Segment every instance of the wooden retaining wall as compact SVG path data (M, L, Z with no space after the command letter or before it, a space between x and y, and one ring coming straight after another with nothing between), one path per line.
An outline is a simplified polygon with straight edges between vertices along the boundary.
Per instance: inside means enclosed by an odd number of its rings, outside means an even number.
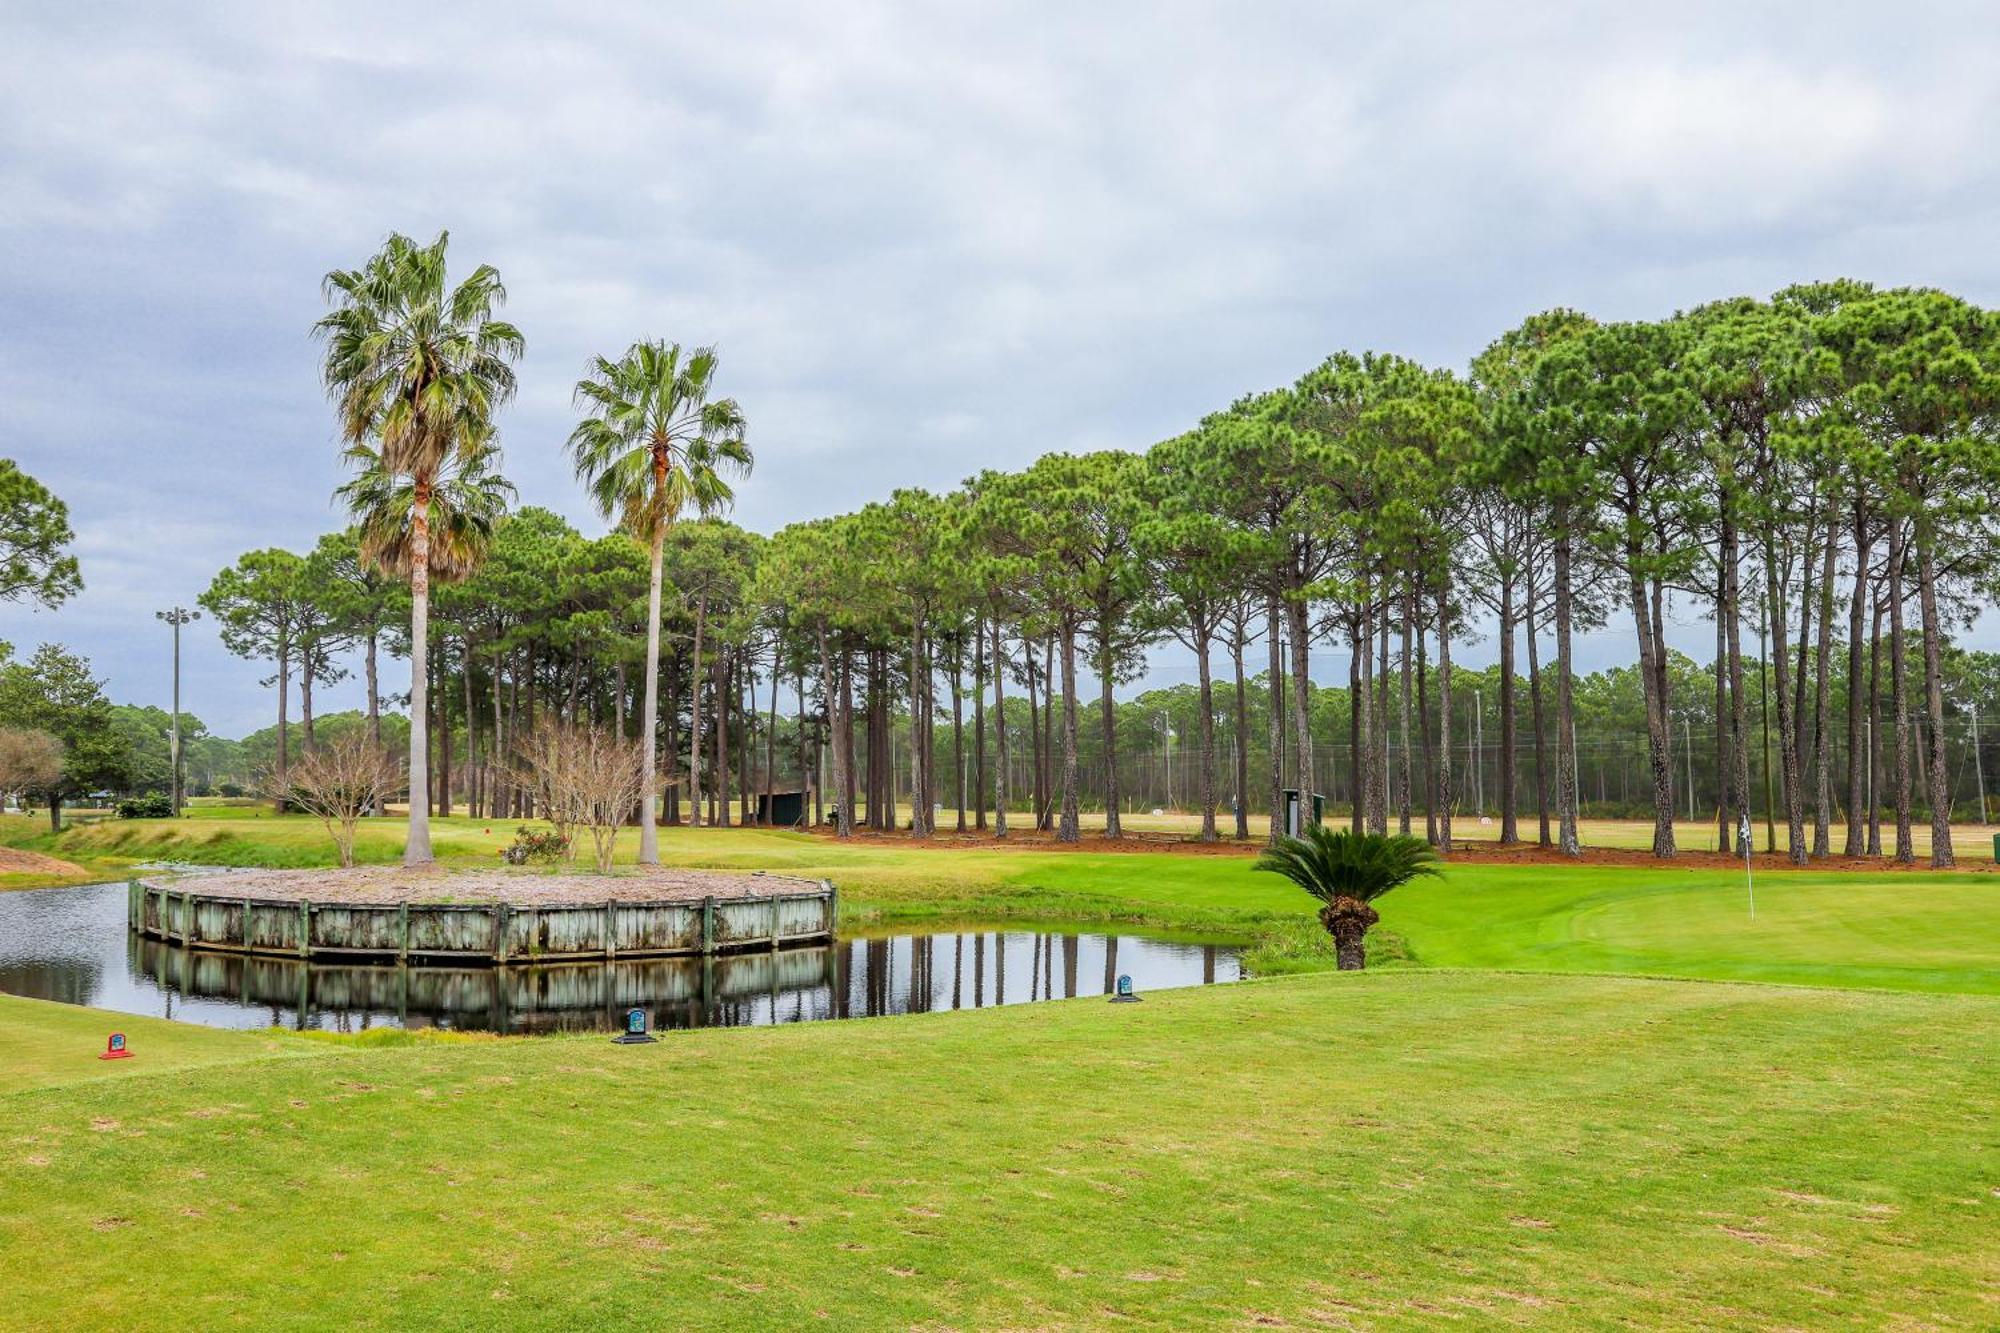
M270 1009L275 1024L281 1011L393 1015L405 1025L424 1022L513 1033L613 1030L633 1006L655 1011L664 1027L676 1011L695 1023L711 1022L718 1011L815 991L831 992L839 971L834 949L812 946L700 956L660 956L537 966L396 966L393 960L308 960L243 952L188 949L151 937L133 935L128 944L136 973L153 979L183 998L220 1000Z
M580 904L378 904L289 902L229 897L132 879L129 888L129 924L140 935L191 948L306 958L392 957L400 961L527 963L710 954L830 940L836 932L837 890L824 879L812 890L743 897Z

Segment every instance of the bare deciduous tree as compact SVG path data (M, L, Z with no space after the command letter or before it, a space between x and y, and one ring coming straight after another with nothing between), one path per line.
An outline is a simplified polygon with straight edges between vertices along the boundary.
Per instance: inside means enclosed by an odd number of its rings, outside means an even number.
M60 782L64 760L64 748L59 738L45 731L22 727L0 727L0 797L13 797L28 791L52 789Z
M370 743L365 733L357 730L307 753L292 766L281 782L274 773L265 783L270 794L320 819L335 842L341 867L354 865L353 849L359 820L404 786L400 767L381 746Z
M610 871L618 832L629 821L640 798L648 759L643 744L625 740L609 729L568 724L553 719L541 721L517 749L514 782L535 793L547 817L565 843L565 858L574 861L576 829L589 829L597 870L602 873Z

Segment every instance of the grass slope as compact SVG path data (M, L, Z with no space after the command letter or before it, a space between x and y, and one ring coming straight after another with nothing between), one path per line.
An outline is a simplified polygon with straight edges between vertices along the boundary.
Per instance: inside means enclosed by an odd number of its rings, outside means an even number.
M651 1048L563 1038L371 1047L203 1033L235 1060L163 1070L160 1024L132 1024L141 1057L110 1081L82 1066L78 1083L0 1092L0 1326L23 1327L542 1326L1038 1326L1113 1322L1428 1325L1459 1315L1480 1323L1746 1327L1991 1323L2000 1261L1988 1096L2000 1078L2000 1000L1587 978L1405 972L1296 978L1153 996L1140 1006L1083 1001L996 1011L674 1036ZM6 1024L51 1032L49 1005L0 1000Z

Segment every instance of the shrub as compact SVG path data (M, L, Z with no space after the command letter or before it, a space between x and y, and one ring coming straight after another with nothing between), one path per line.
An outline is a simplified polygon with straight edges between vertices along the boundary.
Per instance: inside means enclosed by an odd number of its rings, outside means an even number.
M552 861L565 857L569 848L569 838L554 829L538 831L523 824L518 830L514 842L499 853L505 864L516 865Z
M159 819L172 817L171 799L166 795L154 794L120 801L116 807L116 816L122 819Z
M646 756L643 747L604 728L568 724L552 719L539 723L518 748L514 773L516 783L538 794L539 803L562 838L565 857L574 857L573 831L583 827L590 832L598 872L609 873L619 830L636 812Z
M341 867L353 866L353 849L359 821L404 784L400 766L379 747L371 744L358 730L302 755L281 785L274 774L268 781L271 794L319 818L334 841Z

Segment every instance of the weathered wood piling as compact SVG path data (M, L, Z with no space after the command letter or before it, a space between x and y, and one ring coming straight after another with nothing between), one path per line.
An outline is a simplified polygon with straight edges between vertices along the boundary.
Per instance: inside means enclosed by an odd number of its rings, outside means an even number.
M135 878L129 882L129 923L139 935L194 949L304 958L363 958L462 965L468 962L507 964L705 955L828 941L836 933L837 891L829 881L773 876L718 875L715 892L691 892L690 872L674 872L672 885L653 886L644 876L612 877L592 884L605 895L596 901L577 901L580 877L540 877L524 877L501 893L453 894L449 875L413 879L410 896L388 902L380 885L360 894L340 892L346 882L334 871L324 875L324 893L314 893L314 871L287 875Z

